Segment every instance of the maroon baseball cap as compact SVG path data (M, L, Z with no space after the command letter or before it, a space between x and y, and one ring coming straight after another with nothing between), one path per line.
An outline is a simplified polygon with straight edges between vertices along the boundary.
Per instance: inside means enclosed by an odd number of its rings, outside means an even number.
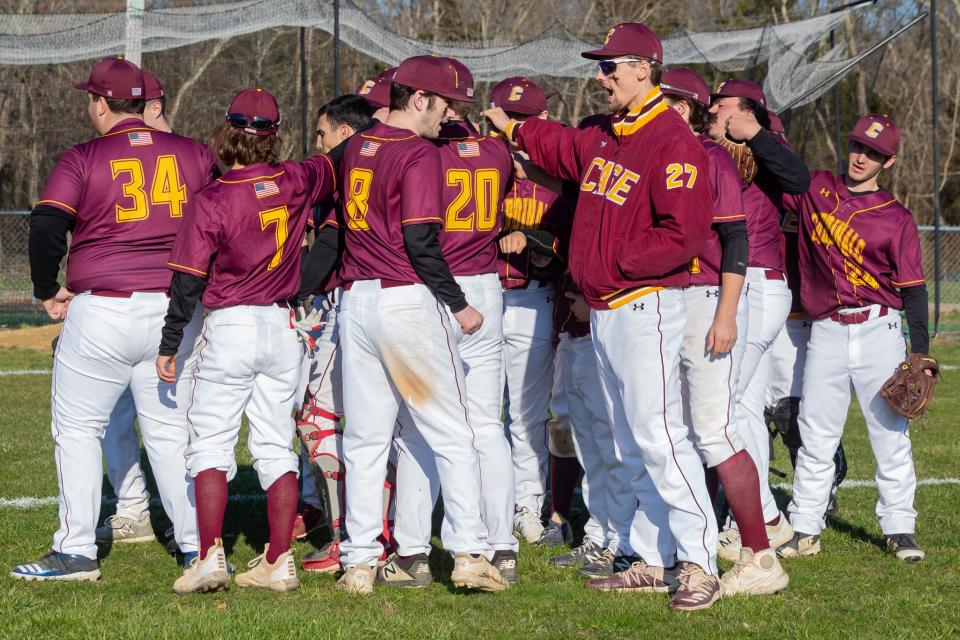
M896 154L900 139L899 131L896 125L888 116L881 114L870 114L860 118L852 130L847 136L848 140L853 140L888 157Z
M549 96L537 84L525 77L510 77L503 80L493 87L490 96L490 107L499 107L508 112L524 115L538 115L547 109L547 100Z
M141 69L144 81L145 92L144 96L146 100L157 100L165 95L164 89L158 79L151 72Z
M781 120L777 114L773 112L768 110L767 112L770 120L770 131L775 134L782 135L785 133L785 128Z
M430 92L452 100L456 100L475 103L472 76L463 73L465 67L459 62L447 57L425 55L408 58L399 64L393 78L393 82L415 89Z
M711 96L711 101L725 97L747 98L756 102L766 109L767 105L765 95L760 85L752 81L744 79L730 79L720 84L715 92Z
M599 49L581 53L584 58L598 60L611 59L623 56L637 56L663 63L663 50L661 42L654 32L642 23L634 22L619 24L610 29L605 39L603 47Z
M708 84L692 69L688 67L673 67L663 71L661 76L660 89L662 93L674 96L692 98L706 107L709 107L710 93Z
M396 71L396 67L392 67L385 70L378 75L364 80L357 88L355 93L363 98L373 107L377 109L389 107L390 101L390 93L393 80L393 76Z
M87 81L73 85L76 89L90 92L107 98L129 100L144 99L144 77L138 66L126 60L121 56L104 58L94 66Z
M281 115L275 97L262 88L249 88L241 91L233 98L226 112L228 122L233 126L247 133L263 136L276 134L280 125Z

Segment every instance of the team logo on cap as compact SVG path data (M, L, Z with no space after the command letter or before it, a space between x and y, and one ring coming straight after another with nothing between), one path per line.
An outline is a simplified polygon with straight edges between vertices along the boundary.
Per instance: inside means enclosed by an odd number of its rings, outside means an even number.
M881 123L877 122L873 122L868 129L864 132L866 136L873 139L877 138L884 129L885 128Z
M518 101L521 99L524 89L522 85L514 85L508 98L509 101Z
M366 95L370 93L376 83L371 80L367 80L360 89L357 93L360 95Z
M616 30L616 27L609 29L604 41L604 45L608 44L609 41L614 34Z
M138 97L142 95L142 89L139 87L133 87L131 91L132 95L136 97Z

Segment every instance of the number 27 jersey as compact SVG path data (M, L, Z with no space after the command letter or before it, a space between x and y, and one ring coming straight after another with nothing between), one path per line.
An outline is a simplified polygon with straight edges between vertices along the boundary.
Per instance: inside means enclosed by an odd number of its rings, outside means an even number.
M90 290L143 291L164 291L168 289L171 275L166 265L170 250L181 223L192 211L194 195L219 173L216 160L206 146L185 137L152 129L135 117L122 121L103 136L71 148L61 156L48 179L37 205L52 206L76 218L67 264L67 288L75 292Z

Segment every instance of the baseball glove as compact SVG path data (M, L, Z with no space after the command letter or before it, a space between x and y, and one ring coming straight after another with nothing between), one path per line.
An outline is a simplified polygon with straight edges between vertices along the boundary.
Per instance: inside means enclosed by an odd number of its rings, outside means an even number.
M913 353L903 362L898 367L892 376L885 382L880 391L880 395L895 412L912 419L921 418L930 403L940 372L938 361L929 355Z

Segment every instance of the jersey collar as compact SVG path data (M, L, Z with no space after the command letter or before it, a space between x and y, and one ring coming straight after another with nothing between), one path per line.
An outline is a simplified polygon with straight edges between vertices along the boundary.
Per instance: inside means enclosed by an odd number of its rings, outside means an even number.
M155 130L145 124L143 120L135 118L125 118L116 124L107 132L102 136L107 136L118 133L134 130L154 131Z
M622 137L635 133L651 121L658 115L669 108L658 86L654 86L644 97L642 104L638 107L618 114L613 117L612 127L615 134Z

